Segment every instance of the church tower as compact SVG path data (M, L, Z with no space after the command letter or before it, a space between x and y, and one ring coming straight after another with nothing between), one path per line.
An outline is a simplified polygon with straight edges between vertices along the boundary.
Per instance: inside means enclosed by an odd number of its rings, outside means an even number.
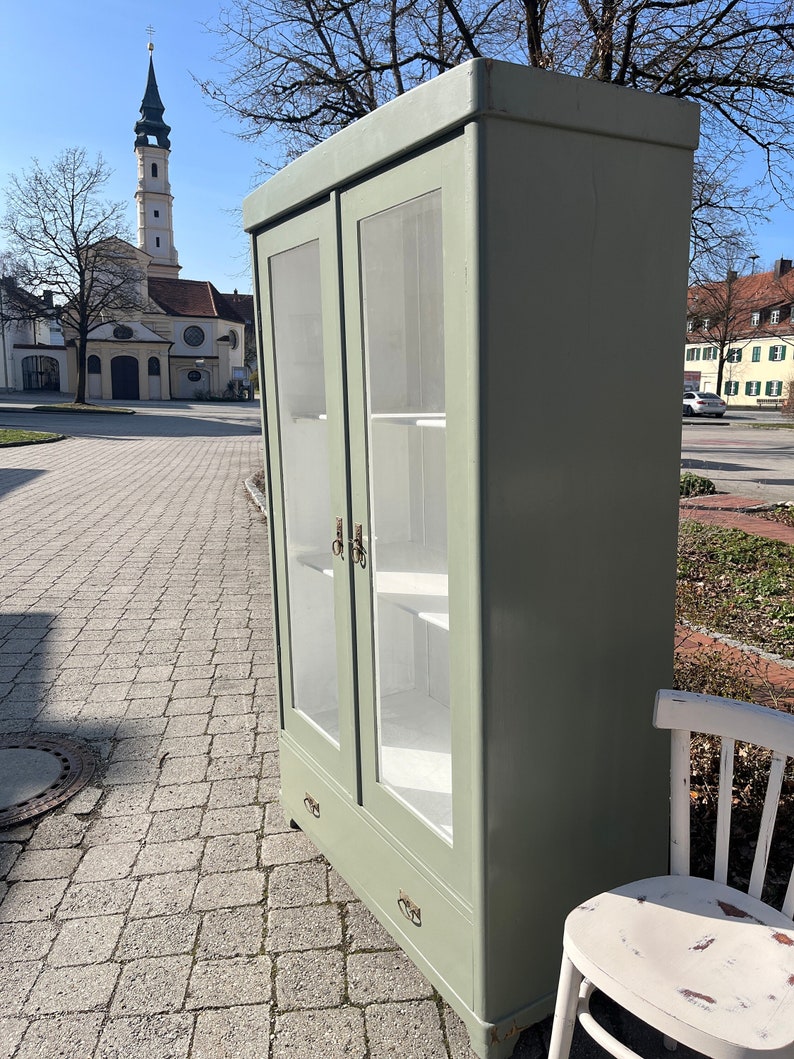
M154 45L149 41L149 63L147 85L140 109L141 117L135 124L135 150L138 161L138 183L135 195L138 213L138 246L152 257L148 272L150 276L177 278L181 267L173 240L172 196L168 176L168 161L170 152L169 127L163 120L164 107L161 101L154 71L152 54Z

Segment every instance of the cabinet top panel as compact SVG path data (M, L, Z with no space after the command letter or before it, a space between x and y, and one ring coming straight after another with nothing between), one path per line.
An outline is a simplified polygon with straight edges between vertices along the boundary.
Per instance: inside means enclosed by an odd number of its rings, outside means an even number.
M592 80L543 71L521 65L475 58L401 95L305 153L245 198L243 204L244 227L249 233L288 213L467 124L490 117L694 150L698 143L699 111L697 104Z

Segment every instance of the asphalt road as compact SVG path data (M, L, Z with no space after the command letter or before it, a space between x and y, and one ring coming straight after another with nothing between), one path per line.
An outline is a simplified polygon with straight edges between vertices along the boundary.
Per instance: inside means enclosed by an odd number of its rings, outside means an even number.
M775 413L731 412L722 419L684 419L682 426L682 451L681 468L711 478L719 490L758 499L759 503L775 501L794 501L794 429L764 429L764 424L787 423L785 418Z

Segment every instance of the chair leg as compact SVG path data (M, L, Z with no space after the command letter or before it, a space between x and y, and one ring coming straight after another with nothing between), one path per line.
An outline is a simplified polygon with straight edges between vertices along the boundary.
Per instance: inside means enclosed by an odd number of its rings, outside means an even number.
M552 1031L549 1048L548 1059L568 1059L575 1025L579 994L579 990L583 977L566 954L563 954L556 1004L553 1020Z

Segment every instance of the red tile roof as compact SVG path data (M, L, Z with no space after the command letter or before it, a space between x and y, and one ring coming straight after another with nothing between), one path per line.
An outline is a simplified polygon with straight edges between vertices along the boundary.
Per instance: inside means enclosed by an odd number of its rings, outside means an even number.
M781 312L781 323L773 325L764 316L770 309L794 306L794 269L777 278L774 271L736 277L729 294L726 290L726 280L689 287L687 309L688 317L697 321L727 313L731 320L731 329L735 332L737 341L740 333L748 332L750 336L756 334L760 337L781 334L791 334L794 329L788 312ZM710 334L697 327L687 334L687 342L708 341ZM751 312L760 312L762 315L760 325L750 325Z
M243 323L245 318L233 306L210 282L167 278L163 277L150 277L148 281L149 296L167 315L215 318Z

